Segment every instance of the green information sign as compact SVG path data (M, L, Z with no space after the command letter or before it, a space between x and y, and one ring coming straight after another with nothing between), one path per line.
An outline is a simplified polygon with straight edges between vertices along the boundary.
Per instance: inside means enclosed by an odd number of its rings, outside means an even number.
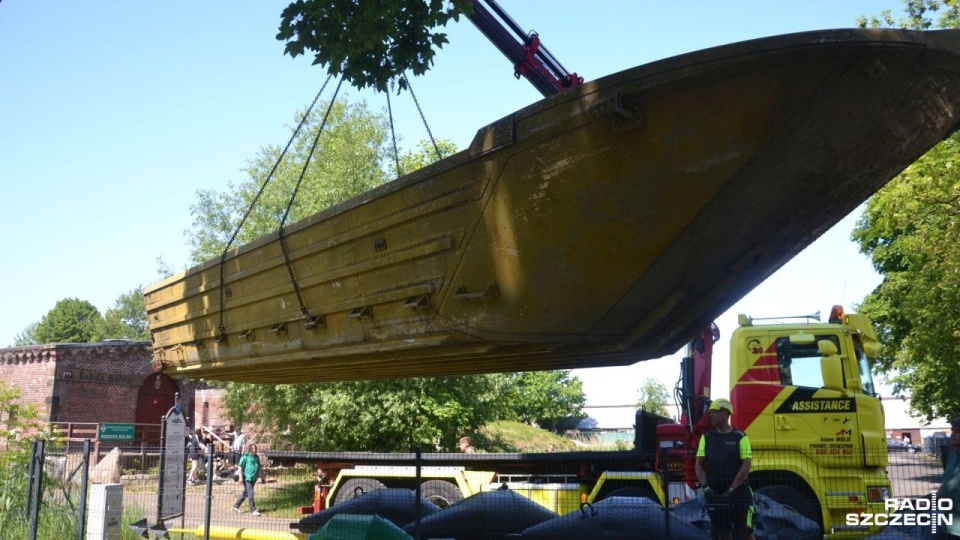
M135 437L134 424L99 424L98 439L102 441L133 441Z

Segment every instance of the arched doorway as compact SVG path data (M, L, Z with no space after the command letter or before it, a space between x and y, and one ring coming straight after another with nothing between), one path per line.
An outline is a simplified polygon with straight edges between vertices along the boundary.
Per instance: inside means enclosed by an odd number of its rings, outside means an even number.
M155 373L146 377L138 392L136 415L137 430L137 439L146 441L148 443L160 443L160 426L161 420L175 403L176 394L180 391L177 382L169 376L162 373ZM151 426L144 426L140 424L148 424Z

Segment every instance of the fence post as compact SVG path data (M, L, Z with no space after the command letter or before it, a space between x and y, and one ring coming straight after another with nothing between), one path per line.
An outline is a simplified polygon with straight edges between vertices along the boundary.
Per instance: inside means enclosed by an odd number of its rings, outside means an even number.
M88 438L83 445L83 456L81 466L81 480L78 515L78 540L84 540L85 530L86 504L87 498L89 461L91 446L91 442Z
M165 417L161 417L160 455L158 476L159 484L159 489L157 498L156 517L158 524L161 520L163 497L164 476L165 462L165 454L166 428Z
M36 474L34 482L35 486L30 487L35 490L33 496L34 502L32 509L30 540L36 540L37 538L39 515L43 484L42 480L43 476L44 450L45 441L41 439L36 442L37 453L36 460L37 464L34 468Z
M414 536L415 540L421 540L422 536L421 527L421 523L422 505L421 501L422 495L422 484L421 480L422 474L422 446L417 446L415 456L415 474L416 478L415 503L415 525Z
M670 507L671 499L669 491L669 468L667 451L663 448L658 448L660 455L659 461L662 467L662 484L661 488L664 494L664 504L665 536L667 539L671 539L670 526Z
M39 441L34 441L32 445L28 470L28 481L25 496L25 502L23 511L24 519L26 520L30 518L32 507L32 489L36 472L36 459L37 449Z
M205 520L204 529L204 540L210 540L210 536L212 497L213 476L214 472L213 466L214 462L213 455L213 443L207 444L206 483Z

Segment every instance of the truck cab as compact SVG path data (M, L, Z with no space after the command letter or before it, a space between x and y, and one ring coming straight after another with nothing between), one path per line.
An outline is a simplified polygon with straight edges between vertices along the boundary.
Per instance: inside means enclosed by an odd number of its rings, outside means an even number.
M883 407L875 391L869 359L879 351L879 344L867 316L846 313L836 305L825 324L818 320L793 324L760 324L745 315L739 316L739 327L731 337L730 364L731 399L735 412L731 421L734 427L747 433L753 448L753 463L749 480L754 491L768 496L818 522L829 536L843 537L875 532L865 527L845 526L845 516L851 513L882 512L884 500L891 497L891 484L886 473L887 461Z

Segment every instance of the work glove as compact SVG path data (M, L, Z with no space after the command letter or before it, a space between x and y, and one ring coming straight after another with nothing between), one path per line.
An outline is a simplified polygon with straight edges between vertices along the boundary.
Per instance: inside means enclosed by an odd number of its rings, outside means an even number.
M715 491L709 486L705 486L703 489L704 497L707 501L710 501L715 499L717 495Z
M713 502L725 503L729 501L734 491L732 487L719 494L717 494L712 498Z

